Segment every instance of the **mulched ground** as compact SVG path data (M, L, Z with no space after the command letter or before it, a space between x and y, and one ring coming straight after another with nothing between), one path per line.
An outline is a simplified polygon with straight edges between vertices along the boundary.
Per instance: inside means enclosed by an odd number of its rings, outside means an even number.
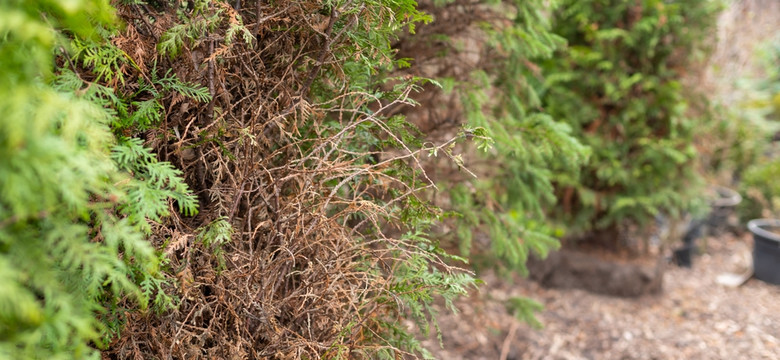
M443 349L434 337L426 344L439 359L774 359L780 358L780 288L752 278L738 288L729 288L718 284L715 279L720 273L737 268L750 258L752 240L749 235L705 239L707 247L704 254L695 258L693 269L683 269L670 264L664 275L663 294L630 299L602 296L575 289L546 289L528 280L499 278L493 274L481 275L486 282L476 294L458 304L459 315L448 314L442 308L439 322L443 332ZM512 296L527 296L544 304L545 308L538 316L545 328L538 330L514 319L503 304Z

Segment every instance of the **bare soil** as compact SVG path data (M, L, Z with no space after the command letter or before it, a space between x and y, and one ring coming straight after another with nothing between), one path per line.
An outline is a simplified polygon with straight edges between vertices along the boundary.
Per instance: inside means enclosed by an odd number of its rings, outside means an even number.
M546 259L530 258L527 264L530 273L530 278L545 287L560 288L577 288L600 294L627 297L635 297L650 294L658 294L662 289L664 264L661 257L657 256L637 259L633 261L613 260L598 253L564 249L551 253Z
M492 273L479 275L486 282L476 294L456 304L461 312L454 316L442 308L439 323L443 331L443 349L434 337L426 344L439 359L757 359L780 359L780 287L752 279L736 289L717 284L716 279L719 274L741 267L749 260L753 242L749 235L726 235L719 238L705 238L703 254L695 258L693 268L687 269L669 265L664 273L663 293L635 298L612 297L590 293L579 289L547 289L532 281L520 278L501 278ZM515 319L504 305L508 299L516 296L530 297L544 304L546 308L537 315L545 327L537 330Z

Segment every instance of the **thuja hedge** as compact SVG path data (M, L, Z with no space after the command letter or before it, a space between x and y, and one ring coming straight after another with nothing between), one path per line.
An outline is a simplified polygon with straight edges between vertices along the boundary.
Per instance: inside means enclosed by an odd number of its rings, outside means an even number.
M411 67L400 71L434 78L444 86L441 90L431 86L422 96L423 107L405 110L409 118L434 135L456 131L461 127L482 130L490 139L479 146L466 148L462 161L473 173L440 163L435 167L446 196L436 196L439 204L459 215L450 224L454 230L440 236L448 243L457 245L462 255L476 259L484 255L494 264L496 258L513 270L525 271L525 261L532 252L542 255L559 246L555 236L562 232L547 221L546 213L556 202L553 183L560 176L575 176L588 155L588 150L573 136L568 125L550 116L540 106L537 84L540 77L538 62L551 57L557 49L565 48L565 40L551 31L549 13L556 5L543 1L421 1L421 6L436 19L432 24L421 26L417 35L403 37L398 45L402 56L415 57Z
M4 2L0 7L1 74L0 202L0 356L11 358L98 358L98 348L115 358L321 358L395 358L403 353L426 356L426 352L401 320L410 318L426 333L434 313L430 305L437 296L449 303L475 282L469 274L443 261L450 257L425 235L427 229L442 213L421 199L418 192L432 186L419 164L420 156L441 153L454 157L447 145L467 137L464 133L439 146L424 142L403 117L386 115L388 108L412 102L409 97L424 80L413 77L388 78L389 69L405 64L394 56L390 41L402 31L414 31L414 24L431 20L412 1L330 2L118 1L85 0L63 1Z
M0 278L6 291L0 293L0 355L16 358L81 358L99 356L95 348L104 348L115 357L227 357L227 353L249 357L397 357L402 351L427 355L399 320L410 317L425 331L434 313L429 305L436 295L451 303L474 279L448 265L447 256L425 232L443 215L418 194L432 186L420 163L421 156L445 155L459 167L465 165L450 145L462 139L478 139L482 149L490 149L484 132L492 131L500 159L511 162L497 177L458 202L471 225L485 224L505 240L504 257L520 265L531 248L544 252L551 238L543 216L551 210L555 182L564 216L578 227L602 226L685 207L684 191L696 180L687 167L694 153L687 145L691 128L683 114L682 91L675 80L685 62L680 50L695 44L711 14L710 2L565 1L553 13L552 33L546 26L548 7L542 2L507 2L513 11L495 10L497 28L483 27L496 62L468 75L487 86L460 89L460 97L471 126L439 146L421 141L419 131L392 112L425 82L414 76L388 78L392 70L409 64L397 58L390 42L403 31L413 32L415 24L432 20L411 1L350 2L128 1L79 0L64 3L43 0L0 4L0 113ZM577 175L585 151L579 141L594 148L594 160ZM549 57L540 69L530 60ZM470 206L488 210L471 217Z
M627 222L645 224L660 212L674 216L690 208L697 195L701 181L695 165L697 154L693 144L693 134L698 128L697 118L686 111L691 89L684 88L681 82L687 68L702 60L707 39L715 23L715 15L719 7L716 1L685 0L672 2L653 0L588 0L584 1L563 1L553 13L553 32L567 40L568 46L543 63L542 106L552 117L569 124L577 138L592 149L592 157L577 177L563 177L556 180L558 204L553 212L557 220L567 224L571 233L580 233L595 229L614 234L618 226Z
M112 331L111 318L125 311L143 311L155 302L161 307L169 305L160 286L165 281L160 272L160 258L146 239L152 232L148 222L158 220L170 212L169 200L177 200L178 209L189 215L197 214L197 203L177 170L167 163L161 162L137 141L115 136L111 125L118 115L97 100L99 91L107 90L98 86L69 88L62 72L54 73L54 56L70 49L64 30L74 40L100 39L98 28L114 26L114 12L106 1L86 0L64 3L57 1L10 1L0 5L0 110L0 295L0 357L11 359L79 359L100 357L95 349L106 345Z

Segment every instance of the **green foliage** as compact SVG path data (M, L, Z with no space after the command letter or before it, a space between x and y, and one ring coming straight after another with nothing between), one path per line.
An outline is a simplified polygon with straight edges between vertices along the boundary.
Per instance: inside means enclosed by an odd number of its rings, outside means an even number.
M395 267L392 280L389 286L389 294L394 295L384 301L401 311L397 316L412 319L424 337L429 335L432 325L441 342L441 332L436 321L437 312L432 306L436 297L440 297L444 299L447 309L453 312L457 311L453 304L453 300L466 295L470 287L475 285L474 277L467 273L450 273L439 271L430 264L437 261L435 254L444 254L443 250L433 246L430 240L419 237L423 234L406 234L404 239L409 241L411 236L418 240L423 249ZM408 334L406 330L397 325L389 326L392 322L380 320L384 325L382 330L394 344L397 348L418 353L424 358L432 358L415 337ZM382 349L377 354L378 358L394 359L396 355L392 349Z
M535 313L543 310L543 305L531 299L518 297L511 297L507 302L506 307L517 319L525 322L537 329L542 328L542 323L535 317Z
M230 242L233 234L233 228L226 217L220 217L202 228L201 228L197 237L198 241L216 257L218 264L217 270L221 270L225 269L225 262L223 249L222 247L229 242Z
M644 224L658 212L674 214L689 207L700 181L694 165L697 153L692 143L693 130L699 123L686 114L687 95L679 81L683 68L703 53L701 41L712 28L718 7L715 1L679 1L671 3L654 0L590 0L586 1L563 1L554 14L553 31L569 41L569 47L544 63L545 80L542 89L542 106L555 118L566 122L574 131L574 135L593 150L591 160L578 177L556 179L560 198L557 216L575 232L612 227L625 221L633 221Z
M777 65L780 64L780 39L775 39L768 47L764 56L765 60L766 75L759 85L759 89L768 96L759 104L769 108L768 117L772 120L776 121L780 120L780 70Z
M745 194L743 197L743 201L739 204L738 211L740 218L744 221L760 218L775 218L780 216L780 182L776 181L780 178L780 160L775 159L767 162L757 164L748 169L744 174L740 187L741 193Z
M546 209L555 203L554 182L562 178L575 177L581 164L587 159L589 150L574 137L570 126L551 117L543 110L535 86L539 83L538 69L534 63L548 58L565 43L564 39L550 31L548 10L554 7L542 1L508 1L503 3L495 11L513 10L502 13L508 21L482 24L494 57L480 70L473 71L469 78L456 86L463 105L467 126L482 129L492 142L478 144L486 159L499 166L486 173L472 185L454 185L450 191L453 208L464 216L456 225L461 253L468 256L474 246L474 229L483 229L490 238L490 256L498 257L511 267L525 273L525 262L531 252L545 257L547 252L558 247L557 237L563 233L546 221Z
M433 45L432 54L418 55L424 59L433 58L441 60L437 71L451 77L436 78L442 89L440 98L457 97L456 111L445 110L447 119L460 125L459 135L473 142L477 151L453 157L459 173L450 175L440 185L446 186L447 194L442 202L458 216L450 222L456 229L447 237L454 237L462 256L470 258L478 265L503 266L526 274L525 262L532 253L543 257L559 246L558 239L564 232L546 220L547 208L555 204L554 181L562 177L575 177L581 164L587 159L589 150L573 137L570 126L551 117L542 109L536 87L541 80L535 62L550 58L566 41L550 31L549 12L556 5L543 1L528 1L486 1L478 3L455 1L433 1L433 16L449 17L455 14L467 24L433 23L423 39L409 38L403 40L411 43L409 55L418 56L415 50L424 52ZM514 303L518 316L529 323L536 322L533 314L539 305L528 299L518 299ZM433 66L422 63L419 69L423 71ZM473 164L477 178L468 168ZM435 101L425 105L438 107Z
M188 188L181 178L181 171L174 168L169 162L159 162L149 149L143 147L141 140L136 138L120 138L117 146L113 147L112 158L119 169L132 173L135 181L128 182L126 190L129 202L119 208L122 214L126 216L131 222L135 223L147 233L152 232L147 220L158 222L165 216L169 216L168 205L168 200L172 199L177 202L179 211L188 216L196 215L197 211L197 201L194 195L190 193Z
M237 35L247 44L251 44L253 39L252 33L245 27L241 18L225 12L225 6L212 7L211 1L199 0L194 3L189 11L187 2L176 2L178 18L182 22L171 27L164 32L159 41L157 47L160 53L173 58L180 54L183 47L196 47L203 41L208 38L208 35L214 33L223 22L228 22L229 26L225 34L225 42L229 45L234 41Z
M770 141L774 134L780 131L780 124L777 117L778 90L780 86L780 76L777 71L780 56L779 41L773 40L756 50L752 64L762 75L758 78L740 78L732 85L726 100L716 99L700 99L698 104L694 103L695 110L700 111L704 124L697 133L702 165L708 172L720 181L730 182L738 179L751 168L766 163L765 155L767 151L771 152ZM749 211L754 215L760 213L760 208ZM744 206L753 200L748 200Z
M109 43L97 42L92 39L83 40L75 39L71 42L73 50L73 58L79 60L95 74L95 82L118 80L119 82L124 83L125 79L120 67L128 62L126 58L119 48Z
M726 160L750 157L740 166L725 167L741 175L740 192L743 196L743 200L738 207L738 213L743 222L758 218L780 218L780 182L776 181L780 178L780 159L778 159L778 143L769 141L780 131L780 123L778 123L778 99L780 99L780 73L777 69L780 62L780 41L774 40L766 48L760 59L766 75L760 79L746 79L743 85L746 97L738 104L737 110L727 117L732 123L729 129L737 128L743 130L741 138L733 139L727 138L729 142L724 141L720 143Z
M110 43L87 39L83 40L75 39L71 43L71 61L81 65L95 77L90 82L83 79L72 69L60 69L55 80L55 87L61 91L82 93L83 97L96 104L103 106L112 116L112 128L116 131L132 129L138 131L146 130L158 124L164 116L162 102L165 98L174 94L200 102L207 102L212 100L207 88L180 81L170 69L160 78L156 64L150 72L148 78L140 77L131 85L132 91L121 92L120 85L125 85L126 80L121 66L138 67L122 50Z
M195 213L196 206L189 192L169 164L159 162L135 140L116 141L109 126L117 122L117 108L107 108L107 101L120 102L111 89L99 86L76 86L78 77L64 70L54 83L53 50L69 47L61 29L66 28L74 39L73 46L99 40L115 17L106 0L4 2L0 7L0 65L4 69L0 77L0 110L4 115L0 123L0 283L4 289L0 294L0 357L17 359L34 358L70 359L97 358L98 354L88 344L102 346L105 331L115 331L114 320L128 309L147 308L149 293L139 287L140 281L158 278L159 259L143 235L149 231L149 222L166 215L168 198L175 198L182 209ZM123 58L109 47L98 47L79 55L85 65L92 68L99 80L121 79L116 70ZM97 58L107 50L111 58ZM111 157L119 153L136 157Z
M705 168L713 175L726 178L729 182L735 175L744 173L750 166L760 161L762 154L766 151L770 135L779 128L765 117L767 111L748 107L742 105L728 106L713 103L703 117L705 122L703 130L699 134L701 138L699 142L705 145L701 160Z

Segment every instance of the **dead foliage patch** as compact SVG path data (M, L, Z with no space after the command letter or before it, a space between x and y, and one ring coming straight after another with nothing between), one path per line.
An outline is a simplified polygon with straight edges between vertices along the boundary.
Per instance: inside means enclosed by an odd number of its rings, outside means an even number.
M173 71L179 79L207 87L214 100L201 104L174 94L164 99L165 117L161 125L142 134L160 158L182 169L187 182L200 198L200 213L191 219L174 214L170 221L155 225L153 243L166 254L177 286L168 290L180 299L178 310L158 315L151 313L129 313L124 329L103 356L109 359L247 359L272 358L285 359L351 357L359 350L370 351L393 346L380 337L381 322L396 317L400 305L393 294L393 270L419 250L413 242L385 236L383 230L398 223L399 210L416 198L416 192L432 186L419 166L418 156L443 146L407 144L381 117L389 107L409 103L412 84L399 88L393 101L352 89L340 58L348 49L355 56L374 56L348 36L348 32L381 20L364 5L355 9L328 9L318 2L212 2L204 9L187 8L177 2L151 1L146 4L116 5L127 27L113 41L135 64L124 68L126 79L148 78L152 72ZM208 27L206 34L185 41L176 57L161 53L159 45L181 21L182 10L190 16L183 24ZM227 219L235 231L220 257L202 241L202 228L218 219ZM363 146L366 134L397 145L393 157L377 156L381 149ZM428 260L441 272L454 271L435 256ZM115 84L120 91L133 92L136 84Z

